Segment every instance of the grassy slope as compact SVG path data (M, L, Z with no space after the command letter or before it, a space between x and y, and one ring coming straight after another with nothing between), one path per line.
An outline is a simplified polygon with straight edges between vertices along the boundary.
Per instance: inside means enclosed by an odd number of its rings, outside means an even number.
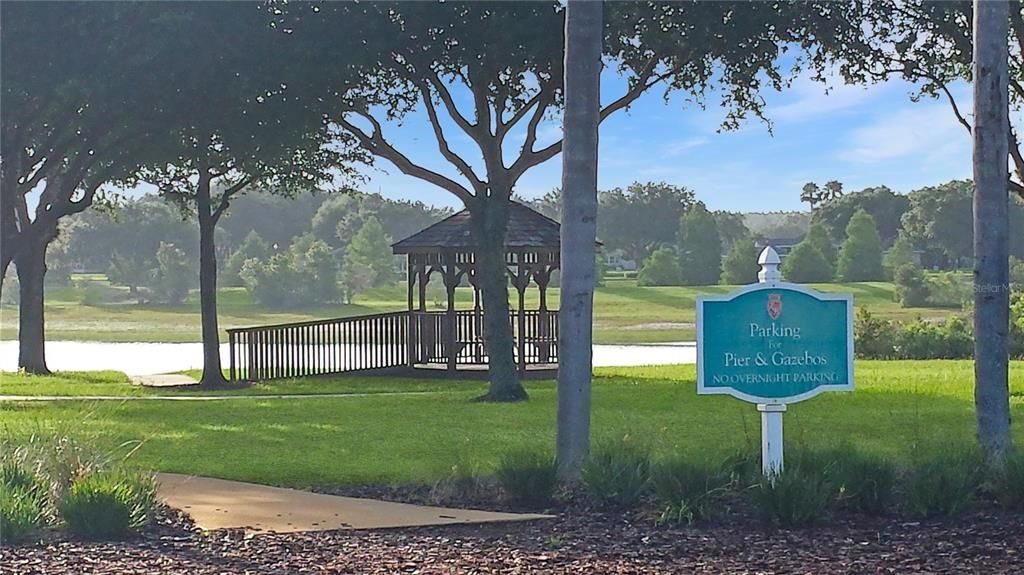
M524 404L502 405L472 403L480 384L460 382L436 382L443 391L420 395L319 399L188 402L79 402L3 404L3 434L9 441L43 429L74 433L112 451L125 442L143 441L133 461L148 468L294 486L437 480L457 470L487 473L510 448L551 449L554 441L555 393L552 382L528 382L532 400ZM787 445L825 445L844 440L877 453L909 459L974 443L974 425L971 361L897 362L857 362L857 392L828 394L791 407L786 417ZM628 434L649 443L657 457L676 452L695 458L721 459L738 449L757 452L760 422L753 406L725 397L697 397L692 366L655 367L599 369L594 391L593 426L596 441ZM1015 421L1024 420L1024 361L1012 366L1012 408ZM1024 427L1013 427L1017 444L1024 442Z
M107 303L83 304L84 290L73 288L50 288L47 292L47 337L53 340L174 342L200 341L199 307L196 293L182 306L140 305L128 299L126 290L104 286L91 288L93 293L104 292ZM595 341L599 343L632 343L692 340L696 296L703 293L722 293L732 290L731 286L685 287L637 287L634 280L609 280L604 287L598 288L595 299ZM406 296L404 286L366 291L351 305L337 305L283 312L269 310L253 303L242 288L220 289L218 300L221 329L235 327L357 315L406 309ZM861 283L857 284L826 284L813 286L824 291L853 293L856 305L866 306L882 317L910 319L917 317L946 317L950 310L931 308L902 309L893 300L893 286L887 283ZM0 325L0 339L16 339L17 309L4 305ZM428 297L428 307L439 309L444 299L438 282L433 282ZM457 297L460 307L472 307L472 292L467 289L460 289ZM536 307L537 292L529 290L527 306ZM558 290L552 288L548 301L558 302Z

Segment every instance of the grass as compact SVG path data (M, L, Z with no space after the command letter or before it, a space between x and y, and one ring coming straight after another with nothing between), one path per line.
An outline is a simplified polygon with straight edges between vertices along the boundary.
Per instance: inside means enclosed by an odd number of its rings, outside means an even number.
M183 395L246 396L330 394L352 394L449 391L474 386L474 382L387 377L358 376L310 378L284 380L265 383L257 383L248 388L210 391L191 388L152 388L133 385L124 373L113 371L95 372L59 372L49 376L39 376L20 373L0 372L0 395L29 396L113 396L122 397L145 396L179 396ZM186 373L198 379L201 371L193 370Z
M554 443L556 398L553 381L526 382L532 399L525 403L496 405L469 401L481 392L483 383L440 381L418 383L437 387L435 393L320 399L183 402L143 401L103 402L77 401L0 404L4 413L0 433L9 441L19 441L42 429L70 428L100 448L113 451L130 441L143 442L131 460L145 468L296 487L434 481L450 475L453 465L468 463L483 473L494 472L505 454L519 450L549 451ZM860 362L856 364L857 392L828 394L792 406L786 416L787 449L826 447L842 442L872 454L908 463L974 444L973 365L970 361ZM759 447L759 420L754 406L723 396L696 396L693 366L597 369L593 393L594 445L628 437L642 438L655 459L673 456L695 461L719 462L739 450L755 454ZM1011 371L1012 415L1016 421L1024 420L1024 362L1013 362ZM310 381L269 384L274 390L316 385ZM1024 426L1014 426L1015 442L1024 443ZM381 380L381 387L406 385L398 380ZM323 380L324 385L342 385L340 380ZM363 385L354 377L350 385Z
M127 290L90 277L88 287L47 288L46 335L52 340L127 342L191 342L200 340L200 319L198 293L192 293L186 303L179 306L139 304L130 297ZM609 279L596 292L594 306L594 335L596 343L646 343L691 340L695 339L695 300L698 295L727 293L736 286L673 287L638 287L634 279ZM220 329L402 310L406 308L405 286L397 286L371 290L357 296L354 304L277 311L255 304L243 288L222 288L218 294ZM949 315L949 309L929 308L902 308L894 300L894 287L888 282L811 285L820 291L853 293L855 305L868 307L877 317L890 319L943 318ZM1 308L0 339L15 339L17 332L17 307L6 305ZM442 309L445 298L439 281L429 284L427 299L429 309ZM461 287L456 298L459 308L472 307L472 291ZM527 306L534 309L538 305L536 289L527 291ZM549 289L549 300L557 306L558 288Z

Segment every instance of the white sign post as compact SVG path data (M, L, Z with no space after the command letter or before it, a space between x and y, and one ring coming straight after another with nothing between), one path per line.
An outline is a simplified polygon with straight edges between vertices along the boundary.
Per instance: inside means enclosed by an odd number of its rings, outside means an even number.
M697 377L699 394L726 394L755 404L761 415L762 447L762 470L765 476L774 477L783 471L783 416L789 404L804 400L826 391L848 391L853 389L852 295L823 294L803 286L784 282L779 269L780 257L770 245L759 254L758 282L741 288L725 296L701 296L697 298Z

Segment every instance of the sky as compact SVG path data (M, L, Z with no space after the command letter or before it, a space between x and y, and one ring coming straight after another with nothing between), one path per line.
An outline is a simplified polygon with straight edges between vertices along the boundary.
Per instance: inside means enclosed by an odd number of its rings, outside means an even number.
M771 127L757 118L747 120L737 132L719 130L726 113L714 95L709 97L704 110L676 95L666 102L660 89L645 94L629 109L609 117L600 127L598 188L602 190L626 186L635 181L662 181L691 189L709 208L744 212L807 209L798 199L803 183L839 180L848 192L883 184L902 194L924 186L971 177L971 140L966 130L958 123L946 99L912 101L913 85L899 81L865 87L832 82L827 87L801 76L785 92L763 92ZM399 124L384 124L384 135L413 160L455 178L458 174L441 157L425 113L416 113ZM450 193L403 174L389 162L378 160L375 167L366 171L369 181L360 188L392 198L420 200L430 204L455 206L459 203ZM517 196L535 198L560 185L561 155L526 172L515 189ZM537 150L561 135L560 118L551 118L540 125ZM602 101L606 102L622 93L625 84L610 71L602 76ZM453 148L469 156L475 148L456 126L444 124ZM970 85L952 86L959 105L970 111ZM512 134L512 139L517 149L522 134Z

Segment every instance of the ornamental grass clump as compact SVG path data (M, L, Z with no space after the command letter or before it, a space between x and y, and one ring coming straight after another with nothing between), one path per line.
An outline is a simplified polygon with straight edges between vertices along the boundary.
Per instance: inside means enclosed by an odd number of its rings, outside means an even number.
M972 454L960 453L933 458L916 464L908 471L903 488L903 507L909 515L920 518L945 517L954 517L968 512L973 507L981 473L981 468L979 458Z
M36 475L11 460L0 465L0 545L10 545L20 542L45 525L46 488Z
M552 502L557 488L556 465L553 457L546 453L524 450L510 453L503 457L495 475L507 500L513 504L531 507L544 507Z
M584 464L582 471L582 483L587 494L601 505L609 507L631 507L637 505L643 497L648 486L650 471L650 464L647 452L627 440L621 440L598 446Z
M762 478L753 490L754 501L763 519L772 524L784 527L795 527L816 523L827 516L835 500L836 487L822 469L815 469L810 466L793 465L784 469L781 473Z
M998 504L1002 507L1009 509L1024 509L1024 452L1018 450L1007 457L1001 468L997 469L993 474L992 491Z
M696 465L678 459L657 463L652 467L650 476L654 494L662 510L657 523L682 523L687 524L714 516L719 497L727 490L731 482L730 476L721 470Z
M68 531L77 536L88 539L119 539L124 538L147 522L156 504L155 485L153 478L139 473L121 471L90 474L75 480L65 494L58 500L57 507L60 517L65 521Z

